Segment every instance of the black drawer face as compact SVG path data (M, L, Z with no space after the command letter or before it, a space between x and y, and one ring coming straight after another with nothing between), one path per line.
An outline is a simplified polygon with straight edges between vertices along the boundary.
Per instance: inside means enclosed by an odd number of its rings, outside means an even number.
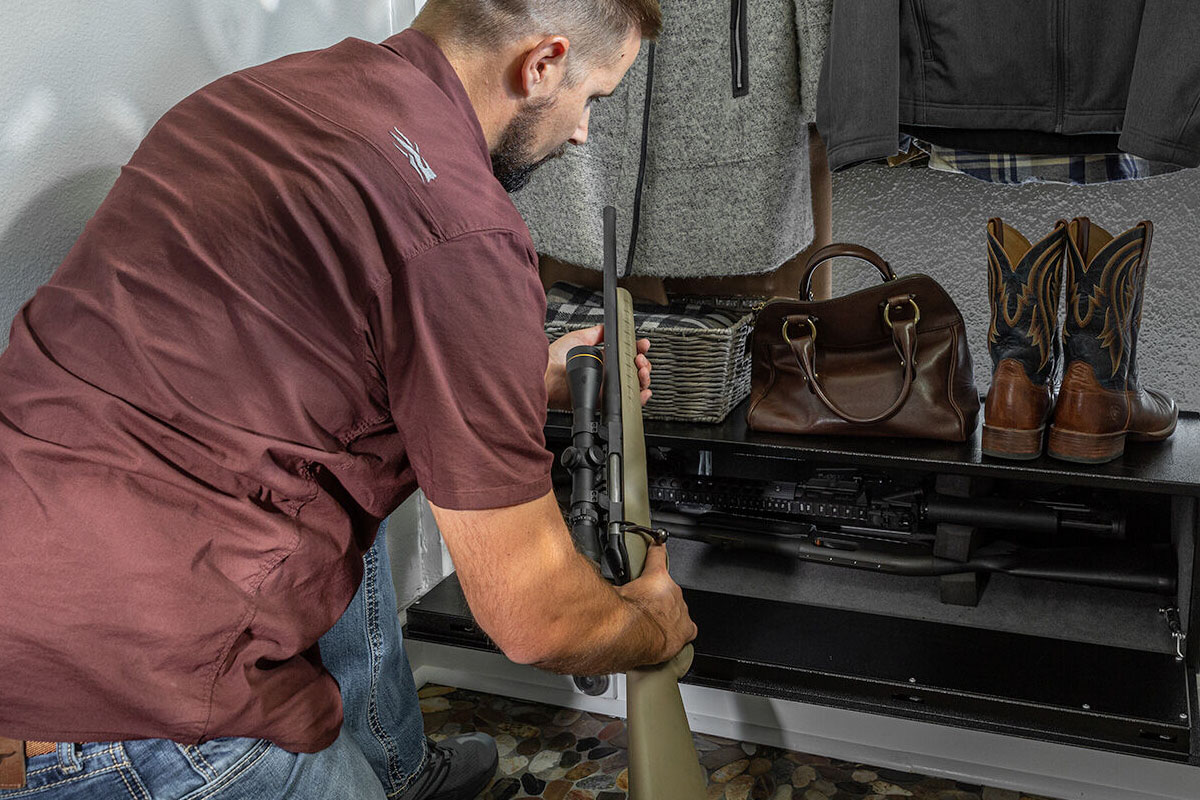
M700 629L691 682L753 694L787 698L1145 755L1186 759L1189 749L1190 720L1187 669L1171 655L803 605L684 590L692 614Z
M936 723L1178 761L1188 760L1191 726L1189 687L1194 678L1184 664L1168 654L1112 647L685 589L686 600L700 630L693 668L683 682L746 693L923 720ZM472 620L455 576L450 576L409 610L405 635L412 639L483 649L494 649Z

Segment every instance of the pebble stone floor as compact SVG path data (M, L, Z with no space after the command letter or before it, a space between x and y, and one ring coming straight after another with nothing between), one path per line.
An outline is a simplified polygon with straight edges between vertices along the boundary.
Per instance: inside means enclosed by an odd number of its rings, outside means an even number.
M625 800L628 783L627 735L624 722L617 718L430 684L419 691L426 732L434 741L462 732L483 731L496 738L501 761L496 778L478 800L506 800L531 797L549 800ZM709 779L707 798L697 800L926 800L1046 800L1050 799L858 764L700 734L693 739Z

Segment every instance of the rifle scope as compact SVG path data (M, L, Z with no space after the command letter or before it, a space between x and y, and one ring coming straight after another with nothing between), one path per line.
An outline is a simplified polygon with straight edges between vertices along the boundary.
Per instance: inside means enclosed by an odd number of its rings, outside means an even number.
M596 487L597 470L604 465L604 450L595 442L598 429L597 411L603 380L604 363L601 348L589 346L578 346L569 351L566 362L567 378L573 408L572 429L572 443L561 455L560 462L572 475L571 505L569 522L573 538L580 550L590 558L598 561L601 553L598 502Z

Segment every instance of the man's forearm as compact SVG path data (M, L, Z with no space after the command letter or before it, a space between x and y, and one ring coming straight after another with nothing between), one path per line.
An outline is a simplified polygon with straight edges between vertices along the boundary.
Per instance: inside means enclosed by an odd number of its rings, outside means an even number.
M568 591L554 592L562 610L550 624L546 632L550 646L544 656L534 663L540 668L561 674L590 675L620 672L666 659L671 654L663 654L668 636L652 616L604 580L589 560L578 554L577 559L567 571L573 579L563 586Z

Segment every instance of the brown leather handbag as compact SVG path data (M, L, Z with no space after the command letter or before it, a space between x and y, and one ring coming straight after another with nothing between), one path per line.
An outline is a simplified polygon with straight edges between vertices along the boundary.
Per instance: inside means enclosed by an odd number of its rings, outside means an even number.
M898 278L886 261L867 248L850 244L832 244L814 253L804 268L799 294L809 300L773 299L761 309L752 334L752 387L747 424L755 431L830 435L910 437L963 441L973 434L980 405L962 315L944 289L928 275L914 274ZM822 263L846 255L874 265L884 279L882 284L829 300L813 301L809 290L813 272Z

